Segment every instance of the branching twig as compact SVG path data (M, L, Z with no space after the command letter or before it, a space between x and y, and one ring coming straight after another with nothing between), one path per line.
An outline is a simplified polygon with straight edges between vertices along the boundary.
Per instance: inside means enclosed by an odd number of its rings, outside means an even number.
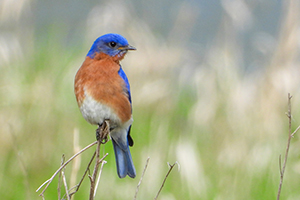
M294 137L294 135L300 128L300 124L296 129L291 135L291 137Z
M143 171L140 179L136 189L135 195L133 200L136 200L139 189L140 186L143 178L148 165L150 158L149 156L146 161L146 163Z
M101 144L105 143L107 140L107 136L109 133L109 121L107 120L105 120L103 124L96 130L100 132L98 132L96 133L100 135L97 135L97 137L99 136L97 143L96 156L95 164L92 176L89 176L91 184L90 187L90 195L89 200L94 200L96 193L96 182L99 166L104 159L108 154L107 154L102 158L100 160L100 148ZM104 140L105 142L103 142Z
M45 191L53 180L56 175L71 161L76 157L94 145L97 144L97 141L95 141L84 148L76 154L74 155L67 161L62 165L60 167L52 176L52 177L43 183L36 191L37 192L46 184L45 188L44 189L40 194L39 196L42 196L44 199L43 195Z
M108 154L107 152L100 160L100 148L101 144L105 144L107 141L107 137L109 134L110 129L109 124L109 120L105 120L103 124L98 127L96 134L97 132L97 141L94 142L84 148L74 155L68 160L64 163L64 155L62 161L60 168L51 176L51 178L44 182L36 191L37 193L42 187L46 186L45 187L39 196L40 196L44 199L44 193L57 174L59 174L58 193L58 199L61 199L61 185L60 181L62 176L63 183L65 188L67 199L70 200L73 194L74 194L78 191L80 186L83 181L83 180L86 175L90 170L90 166L96 156L95 164L92 176L89 175L89 177L91 182L90 193L90 200L94 200L94 198L96 194L96 189L97 189L103 167L103 165L107 162L103 162L106 157ZM89 163L82 178L78 184L70 189L68 189L66 178L64 172L64 170L67 164L71 162L72 160L83 152L91 147L96 144L97 144L97 146L96 150ZM98 179L97 178L98 171L99 167L101 163L102 163ZM75 187L76 189L74 192L70 193Z
M95 196L94 197L95 185L95 181L97 176L99 165L99 161L98 163L100 151L101 142L99 141L98 141L96 153L96 159L94 168L92 176L89 176L91 184L90 189L90 198L88 199L93 200Z
M108 163L103 159L109 154L107 152L105 155L101 160L101 165L98 178L97 179L96 186L95 184L94 198L96 194L96 193L100 180L104 164Z
M289 92L288 95L288 111L287 115L289 123L288 131L289 133L288 141L287 143L286 150L284 158L283 166L281 168L281 156L280 154L279 159L280 177L280 181L278 190L277 199L278 200L280 199L280 197L282 186L284 174L287 162L288 155L290 146L291 139L294 135L300 128L300 125L292 134L291 126L292 128L291 121L292 123L291 106L291 99L292 97Z
M157 199L165 183L167 178L175 165L176 164L178 164L177 161L172 165L168 163L169 167L170 167L169 170L166 175L160 188L155 198L153 199L156 200Z
M70 193L70 197L78 191L86 175L90 168L90 166L96 155L96 151L95 151L89 163L88 164L88 165L79 183L72 188L71 187L70 191L76 187L76 190L74 192Z
M67 199L70 200L69 192L66 179L64 171L65 169L64 167L61 171L63 181L66 193Z

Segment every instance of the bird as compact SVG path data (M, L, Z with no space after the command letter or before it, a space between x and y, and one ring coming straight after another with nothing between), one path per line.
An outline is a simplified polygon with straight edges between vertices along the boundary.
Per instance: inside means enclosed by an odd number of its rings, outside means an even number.
M110 134L114 150L118 176L121 178L128 176L132 178L136 177L136 172L130 152L129 146L133 146L133 140L130 134L131 126L133 121L130 85L127 77L120 64L120 62L124 57L128 51L136 50L136 48L128 44L127 38L115 33L109 33L99 37L95 40L87 54L83 63L76 74L74 84L74 91L79 108L84 119L91 124L101 126L105 120L109 120L110 130Z

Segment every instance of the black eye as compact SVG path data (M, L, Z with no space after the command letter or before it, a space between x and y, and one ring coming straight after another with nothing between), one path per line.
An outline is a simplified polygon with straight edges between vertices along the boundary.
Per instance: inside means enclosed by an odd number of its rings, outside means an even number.
M108 44L108 45L113 48L116 47L117 43L116 45L116 42L113 42L113 41Z

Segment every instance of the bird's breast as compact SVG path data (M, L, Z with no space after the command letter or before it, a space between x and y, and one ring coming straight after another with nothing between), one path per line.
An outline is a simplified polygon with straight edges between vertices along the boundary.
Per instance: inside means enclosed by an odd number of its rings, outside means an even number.
M111 107L94 99L89 95L85 95L85 98L82 103L80 107L80 110L85 120L92 124L102 124L105 119L109 119L116 124L120 124L121 122L121 120Z
M131 106L127 94L123 91L126 86L124 80L118 75L118 71L121 67L111 59L105 59L97 60L87 57L85 61L80 68L77 73L75 79L75 93L77 101L83 116L89 123L95 124L102 123L104 119L109 119L114 121L117 123L125 123L131 120Z

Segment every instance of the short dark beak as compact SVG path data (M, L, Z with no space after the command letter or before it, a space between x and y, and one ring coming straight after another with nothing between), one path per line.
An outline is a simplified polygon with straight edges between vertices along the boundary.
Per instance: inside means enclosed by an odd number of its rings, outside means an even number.
M120 47L118 48L121 50L136 50L136 48L130 45L126 45L128 46Z

